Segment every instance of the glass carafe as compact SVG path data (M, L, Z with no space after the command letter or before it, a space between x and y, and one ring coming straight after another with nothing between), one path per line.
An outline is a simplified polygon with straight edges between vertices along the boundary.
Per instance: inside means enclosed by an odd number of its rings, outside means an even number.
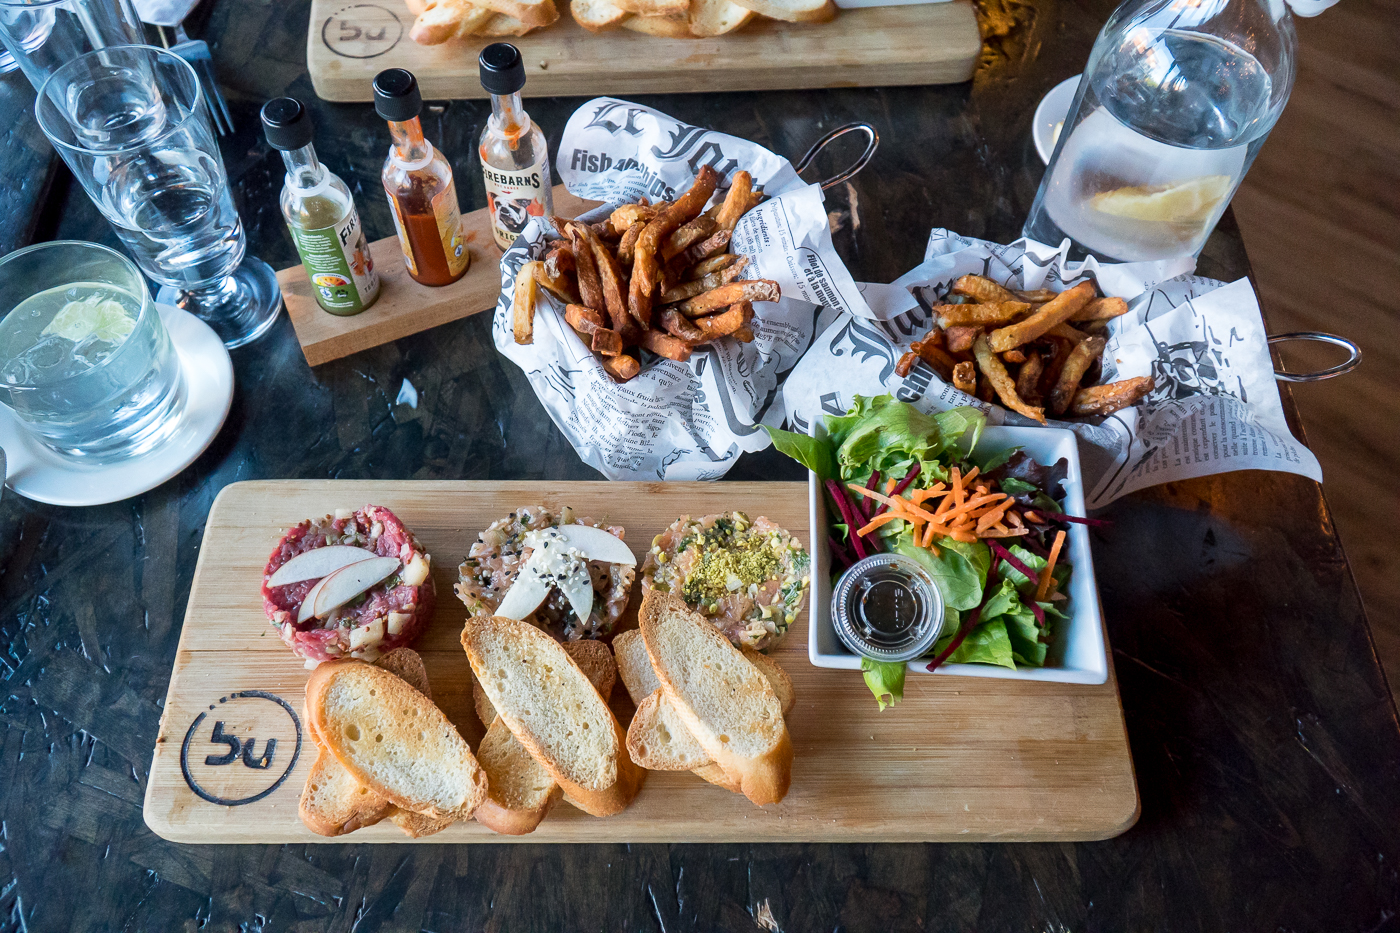
M1291 15L1282 0L1130 0L1111 15L1095 44L1023 233L1028 237L1055 246L1068 237L1075 258L1088 254L1116 261L1159 260L1198 255L1286 104L1295 76L1296 37Z

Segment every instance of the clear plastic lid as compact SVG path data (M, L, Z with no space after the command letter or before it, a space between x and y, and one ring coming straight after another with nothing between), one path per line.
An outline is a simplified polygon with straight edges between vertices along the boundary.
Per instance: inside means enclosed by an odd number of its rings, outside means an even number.
M842 643L853 652L883 662L896 662L916 659L931 650L944 628L945 608L941 593L931 577L917 561L899 554L878 554L863 559L844 572L833 591L831 609L833 625Z

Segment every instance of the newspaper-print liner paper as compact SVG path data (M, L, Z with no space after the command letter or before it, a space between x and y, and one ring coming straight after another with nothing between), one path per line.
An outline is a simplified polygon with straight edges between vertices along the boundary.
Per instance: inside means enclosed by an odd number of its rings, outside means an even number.
M744 216L734 233L730 250L750 257L743 277L774 279L784 295L780 301L755 303L752 344L726 337L695 349L687 364L661 359L644 360L642 373L627 383L616 384L563 317L564 305L541 288L532 345L515 344L510 313L516 275L525 262L543 257L550 221L533 218L501 261L501 292L493 322L493 339L500 352L521 367L547 412L584 461L612 480L700 480L721 478L744 451L758 451L771 443L760 425L782 423L782 382L813 341L838 314L871 315L861 291L834 251L820 187L802 182L788 160L745 140L685 124L650 108L601 97L581 106L568 121L556 157L557 174L572 194L606 203L581 219L596 223L615 206L645 196L652 200L672 199L689 188L702 164L712 165L720 175L722 192L737 171L748 170L769 199Z
M1108 325L1102 380L1107 382L1144 375L1153 376L1157 387L1140 405L1097 420L1049 423L1077 434L1090 507L1096 509L1135 490L1160 483L1243 469L1278 470L1322 481L1320 466L1312 453L1291 435L1284 417L1257 298L1247 279L1228 284L1190 275L1191 259L1160 263L1069 263L1067 251L1024 240L1005 246L934 229L922 263L888 287L864 292L873 311L869 319L843 314L821 334L787 380L784 395L790 429L806 432L816 416L845 413L855 395L893 394L929 412L970 404L988 413L989 423L1037 426L1032 421L953 389L920 360L906 378L894 374L897 361L931 326L933 307L961 274L980 274L1011 288L1061 290L1086 279L1093 280L1104 295L1128 299L1130 311Z

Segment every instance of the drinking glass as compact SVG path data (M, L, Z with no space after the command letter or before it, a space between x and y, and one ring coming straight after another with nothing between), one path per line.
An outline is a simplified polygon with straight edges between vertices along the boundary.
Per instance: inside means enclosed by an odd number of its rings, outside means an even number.
M54 241L15 251L0 259L0 398L47 447L100 464L145 453L169 437L178 426L186 392L178 357L139 270L130 260L108 247L77 241Z
M162 285L156 300L190 311L211 326L230 349L248 343L264 333L275 320L282 304L274 273L266 263L245 254L247 238L233 204L223 163L212 132L197 76L187 62L164 50L146 46L120 46L83 54L56 70L41 88L35 108L40 126L146 274Z
M144 43L143 29L128 0L0 0L0 42L10 54L0 57L0 73L20 66L37 91L59 67L86 52L111 46ZM6 68L3 58L9 58L11 63Z

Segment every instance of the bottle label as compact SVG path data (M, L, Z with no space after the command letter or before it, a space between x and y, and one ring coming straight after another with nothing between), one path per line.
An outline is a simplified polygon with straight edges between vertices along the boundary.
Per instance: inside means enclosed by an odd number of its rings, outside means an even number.
M356 209L352 206L350 212L337 225L316 229L303 229L288 225L290 232L312 284L317 302L324 310L341 315L357 313L372 303L377 296L380 284Z
M508 249L533 217L546 215L551 182L547 151L533 165L516 169L499 169L483 163L483 173L495 240L502 250Z
M397 202L393 195L389 194L388 199L400 247L403 254L406 267L410 274L415 277L419 274L408 236Z
M462 224L454 180L449 179L447 186L432 199L432 205L448 268L454 278L461 274L469 265L470 257L462 230Z

